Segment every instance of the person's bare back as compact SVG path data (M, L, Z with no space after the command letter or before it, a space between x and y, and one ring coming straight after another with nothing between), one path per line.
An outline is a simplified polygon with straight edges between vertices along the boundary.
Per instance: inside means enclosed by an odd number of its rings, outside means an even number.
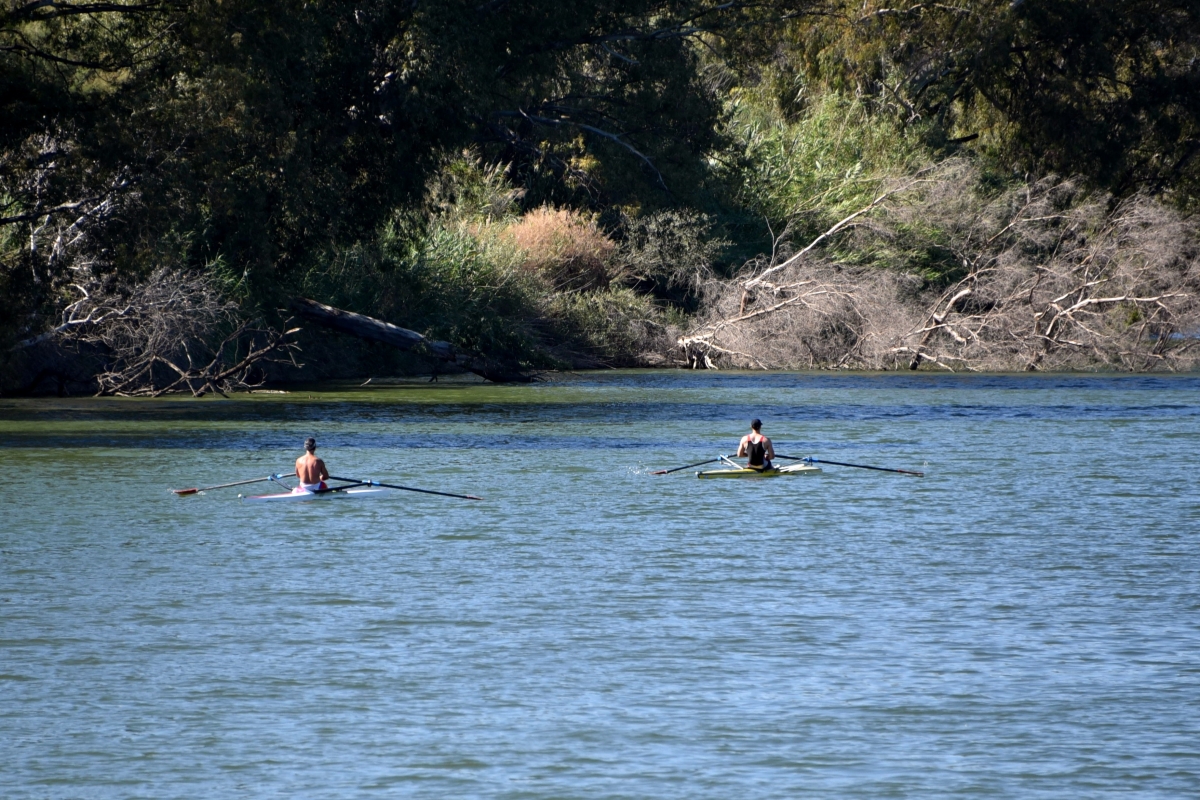
M761 421L755 418L751 424L751 433L743 437L740 442L736 457L748 457L748 467L754 469L770 469L775 455L772 442L769 438L761 434Z
M324 488L324 481L330 477L323 461L315 456L316 442L310 437L305 442L306 453L296 460L296 473L302 488L308 489L317 488Z

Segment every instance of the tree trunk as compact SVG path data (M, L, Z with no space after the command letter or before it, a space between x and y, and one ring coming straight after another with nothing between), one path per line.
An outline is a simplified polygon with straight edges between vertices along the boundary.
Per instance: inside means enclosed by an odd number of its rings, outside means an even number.
M381 343L453 364L494 382L532 382L537 378L518 369L495 362L479 354L459 351L449 342L431 340L419 333L364 315L339 309L304 298L295 298L291 304L293 310L302 318L331 329L362 339Z

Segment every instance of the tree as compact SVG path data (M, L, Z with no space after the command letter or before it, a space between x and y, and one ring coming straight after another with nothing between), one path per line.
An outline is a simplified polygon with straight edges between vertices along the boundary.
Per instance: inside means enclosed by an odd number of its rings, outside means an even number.
M67 0L25 0L0 15L0 114L11 120L0 139L0 241L4 299L16 324L9 338L38 332L55 310L74 301L64 247L72 247L74 271L147 276L161 266L215 272L242 301L265 308L281 305L294 272L335 247L367 238L396 211L419 209L430 177L448 154L472 144L485 146L534 189L531 200L585 196L654 206L691 193L706 180L703 158L716 142L717 99L700 75L695 46L807 7L807 1L718 3L711 0L444 0L434 3L219 0L84 3ZM45 241L58 242L53 258L47 260Z
M1200 27L1200 6L1192 0L961 0L933 3L911 0L872 2L844 2L820 31L793 37L793 52L809 76L868 93L909 121L931 121L942 142L982 141L1004 160L1032 171L1082 175L1120 197L1141 190L1167 194L1185 208L1200 201Z

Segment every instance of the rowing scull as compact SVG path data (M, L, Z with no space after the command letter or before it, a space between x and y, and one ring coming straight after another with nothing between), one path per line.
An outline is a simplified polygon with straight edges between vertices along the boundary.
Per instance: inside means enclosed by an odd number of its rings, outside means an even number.
M790 475L800 475L820 473L822 469L806 464L797 463L779 467L773 467L769 469L754 469L743 467L717 469L697 472L697 477L702 479L713 478L741 478L772 477Z
M367 486L358 486L342 489L336 489L317 492L305 491L298 491L252 496L238 495L245 502L266 502L285 501L298 502L341 497L352 497L360 499L373 498L390 492L386 489Z

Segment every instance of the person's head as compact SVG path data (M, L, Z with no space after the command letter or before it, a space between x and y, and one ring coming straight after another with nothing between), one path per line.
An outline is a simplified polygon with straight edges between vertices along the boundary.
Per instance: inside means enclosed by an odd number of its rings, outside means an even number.
M316 450L316 443L314 438L308 437L304 442L304 448L307 452L312 453Z
M757 419L753 419L750 426L753 431L757 433L759 432L762 424L761 420Z

